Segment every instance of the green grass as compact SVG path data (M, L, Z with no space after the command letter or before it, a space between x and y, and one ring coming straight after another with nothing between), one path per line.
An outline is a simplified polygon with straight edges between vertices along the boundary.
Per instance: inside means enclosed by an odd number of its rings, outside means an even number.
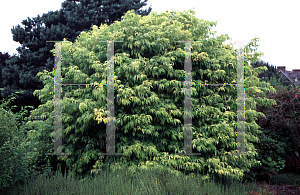
M174 195L179 194L186 195L190 194L209 195L209 194L216 195L233 195L235 194L240 195L250 191L261 192L263 193L261 195L268 194L272 194L264 192L254 183L249 183L233 182L232 185L226 187L218 182L215 183L213 179L203 181L197 178L201 178L196 176L197 180L190 177L178 177L174 175L167 175L155 172L145 172L134 175L128 175L125 171L114 174L106 171L101 170L95 177L86 178L82 180L75 178L72 174L67 177L62 175L60 170L56 172L55 176L50 176L40 175L25 182L25 184L12 188L4 193L13 195L18 194L34 194L36 195L41 194L45 195L47 194L64 195L71 194L75 195L84 194L84 195L91 194L95 194L99 195L104 194L124 194L128 195L161 194L166 194Z

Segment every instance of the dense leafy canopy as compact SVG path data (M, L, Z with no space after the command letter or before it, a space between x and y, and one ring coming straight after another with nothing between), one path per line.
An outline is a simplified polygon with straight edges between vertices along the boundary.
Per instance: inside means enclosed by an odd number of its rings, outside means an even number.
M36 175L42 172L45 173L45 169L49 160L45 154L49 148L49 144L53 141L47 138L47 134L43 133L37 136L29 131L32 129L22 126L29 114L22 109L27 107L31 110L37 108L41 103L40 99L33 95L34 90L44 88L43 84L36 75L44 70L52 71L54 66L54 57L50 51L53 47L53 43L45 41L67 39L74 42L82 31L90 29L92 25L100 25L105 23L109 25L116 20L120 21L122 16L129 10L134 9L135 14L144 16L149 14L152 8L151 7L146 10L140 10L140 8L146 5L147 0L143 1L137 0L116 0L112 1L96 0L81 0L77 1L71 0L67 0L62 3L62 9L55 11L51 11L33 18L28 18L22 21L23 26L17 25L12 30L13 40L20 43L22 46L17 48L19 55L11 57L7 54L0 53L0 75L1 101L8 98L13 92L23 90L23 93L17 95L16 100L12 102L8 101L5 109L10 108L7 112L0 110L0 121L1 131L0 140L5 140L11 138L15 139L6 143L3 147L1 141L0 149L2 160L0 164L8 165L2 170L0 177L0 188L12 185L16 182L28 177L29 171L31 175ZM51 158L51 166L56 167L56 159ZM26 157L20 155L21 149L24 155L24 150L28 152ZM12 117L19 116L21 110L25 114L20 117ZM25 138L16 136L18 135L26 136ZM8 156L12 154L15 154L10 158ZM28 161L23 159L31 159ZM25 145L28 148L24 149Z
M4 88L1 92L1 97L6 98L12 93L18 91L23 90L24 94L18 94L17 98L14 104L18 106L12 111L15 113L19 112L23 106L33 106L33 109L38 107L41 103L39 99L33 95L34 90L44 88L43 84L36 75L44 70L53 71L53 66L54 58L50 51L53 47L53 43L45 41L59 41L65 38L73 42L82 31L90 30L91 26L96 25L98 26L105 23L109 25L116 20L120 21L122 16L129 10L134 9L136 14L145 15L149 14L152 8L151 7L146 10L138 10L145 5L147 1L133 0L117 0L113 1L95 0L81 0L77 1L71 0L67 0L62 3L62 9L48 12L33 18L28 18L22 21L23 26L17 25L11 30L13 35L13 40L22 44L16 49L19 53L18 57L6 61L7 65L3 70L2 75Z
M95 173L108 163L113 167L121 165L128 165L132 174L139 169L168 169L175 173L185 172L192 173L198 171L204 175L213 174L222 177L240 178L249 172L249 168L261 165L256 158L257 153L252 143L258 141L257 135L261 132L255 120L263 114L256 112L256 105L274 105L274 101L265 98L257 97L257 93L263 94L267 92L276 93L269 83L259 81L256 75L267 68L253 68L247 61L256 62L261 53L256 52L252 53L256 47L257 37L245 46L245 107L245 141L246 151L254 155L232 155L236 147L236 99L237 89L235 85L225 86L208 86L204 85L192 86L192 123L193 137L192 144L193 152L201 153L201 156L185 156L173 155L177 151L183 152L184 96L184 62L185 58L184 43L175 41L196 40L201 42L193 42L191 57L192 61L193 83L236 83L237 73L236 52L228 45L221 44L229 38L227 34L216 37L210 37L211 33L210 29L217 22L210 22L196 18L193 11L184 12L168 11L160 14L153 12L144 17L138 16L131 10L124 15L122 21L117 21L110 25L93 26L91 31L81 33L77 40L73 43L65 39L61 46L62 64L62 83L106 83L107 65L107 43L102 41L112 40L124 42L114 42L115 99L116 153L124 153L124 156L99 156L98 153L104 153L106 148L106 105L107 89L105 85L88 86L63 86L62 92L63 152L72 154L68 156L58 156L59 161L79 174L86 174ZM54 112L53 93L54 89L53 80L54 72L45 71L38 74L44 84L44 88L34 92L42 102L41 106L32 112L31 119L26 125L37 139L47 135L48 140L53 139L54 132L53 122ZM47 145L49 154L53 152L53 143Z

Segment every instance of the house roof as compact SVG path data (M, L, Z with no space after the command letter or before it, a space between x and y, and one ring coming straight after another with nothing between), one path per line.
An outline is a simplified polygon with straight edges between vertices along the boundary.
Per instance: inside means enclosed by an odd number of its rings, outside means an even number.
M289 81L295 85L300 85L300 72L285 71L287 72L285 73L281 70L279 70L279 74L280 73L286 77Z

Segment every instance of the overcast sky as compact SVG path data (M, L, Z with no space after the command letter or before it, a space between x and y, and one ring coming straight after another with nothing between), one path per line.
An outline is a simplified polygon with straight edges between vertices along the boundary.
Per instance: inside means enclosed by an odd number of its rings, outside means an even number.
M218 32L216 35L227 34L234 40L244 40L249 41L256 36L260 38L258 50L265 54L261 59L275 66L286 66L286 70L300 69L300 60L299 62L300 50L299 46L300 44L300 21L299 2L295 0L278 1L264 0L239 1L237 0L208 0L210 1L192 0L177 1L171 0L148 0L147 5L141 9L147 8L151 5L153 11L161 12L175 10L182 11L194 8L197 18L213 21L218 21L217 26L211 29ZM61 4L64 0L28 0L24 1L16 0L9 0L1 3L2 10L0 11L1 21L0 52L7 52L11 55L18 54L16 48L21 44L13 41L12 37L11 28L19 24L28 17L32 18L47 12L57 10L61 8Z

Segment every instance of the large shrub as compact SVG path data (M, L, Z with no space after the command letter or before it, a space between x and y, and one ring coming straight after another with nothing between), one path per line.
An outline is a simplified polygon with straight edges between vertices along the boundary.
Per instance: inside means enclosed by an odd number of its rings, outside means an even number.
M192 86L193 138L192 142L193 152L203 153L199 156L181 156L173 154L177 151L183 152L184 137L184 83L185 79L184 62L185 58L184 43L176 42L178 40L201 40L192 44L193 79L194 83L236 83L237 73L236 51L228 45L222 43L228 39L228 35L222 35L215 38L210 37L210 29L215 23L197 19L194 12L167 12L159 14L153 12L144 17L138 16L131 11L126 13L122 20L110 25L94 26L90 32L82 32L75 43L67 41L62 43L61 51L62 57L62 83L106 83L107 65L107 42L98 42L109 40L122 40L122 43L114 43L115 99L115 121L116 147L115 152L125 154L121 156L99 156L98 153L106 152L106 104L107 90L106 86L73 86L63 87L62 96L62 115L63 143L62 152L72 154L68 156L51 156L80 175L95 173L104 167L104 164L112 164L111 168L123 168L127 166L130 173L146 169L168 170L173 173L180 173L192 174L198 172L205 176L201 179L207 179L211 173L220 177L240 179L252 167L262 165L256 158L257 153L252 142L258 142L259 127L255 122L256 117L264 116L255 111L257 105L274 105L274 101L257 97L256 92L276 92L268 83L262 82L256 77L262 68L254 69L245 62L246 114L245 129L245 148L249 155L232 155L236 151L236 86L210 86L206 85ZM53 140L54 130L53 123L54 113L53 92L54 88L53 81L54 72L45 71L38 74L45 85L44 89L34 91L43 104L37 109L32 112L32 120L27 125L37 124L41 119L35 119L39 114L44 123L32 131L32 134L41 139L44 134L48 140L48 153L53 152ZM256 61L260 53L249 54L256 49L257 38L246 45L245 61Z
M261 127L266 137L272 138L278 142L278 148L275 149L279 150L281 145L284 153L280 155L285 162L285 167L276 173L280 173L289 172L295 174L299 174L300 172L299 162L300 146L300 107L300 103L299 99L300 95L300 87L283 84L272 77L269 81L274 88L278 91L274 94L267 93L265 97L276 100L278 106L272 107L259 106L258 111L265 113L265 117L259 118L258 122ZM267 156L271 153L267 146L266 150L261 150L262 155ZM272 145L271 143L267 142L268 146Z
M0 191L10 187L19 181L27 177L29 173L28 168L28 161L26 157L26 150L24 146L24 136L23 132L19 131L17 127L18 123L17 120L19 116L12 113L10 109L5 111L5 105L9 103L9 99L8 102L0 104L0 157L1 155L0 162L0 169L1 167L0 176Z
M16 99L14 94L7 98L3 99L0 107L0 154L0 169L1 167L0 176L0 193L8 190L15 185L24 184L27 179L37 175L47 173L47 169L51 168L37 163L38 159L38 150L35 146L36 142L30 142L25 129L22 124L21 126L19 121L24 122L22 119L24 115L26 115L27 110L22 110L20 113L14 114L8 106L12 100ZM14 93L23 93L23 91L19 92Z
M254 178L256 179L251 181L268 181L271 176L276 175L285 167L285 159L284 161L285 150L284 150L287 146L284 142L280 142L270 135L269 131L265 129L261 129L263 133L262 134L257 137L259 137L259 141L258 143L254 143L255 148L257 148L258 156L256 156L256 159L260 161L262 164L262 166L249 169L251 170L249 174ZM246 178L250 178L249 175L246 175Z

